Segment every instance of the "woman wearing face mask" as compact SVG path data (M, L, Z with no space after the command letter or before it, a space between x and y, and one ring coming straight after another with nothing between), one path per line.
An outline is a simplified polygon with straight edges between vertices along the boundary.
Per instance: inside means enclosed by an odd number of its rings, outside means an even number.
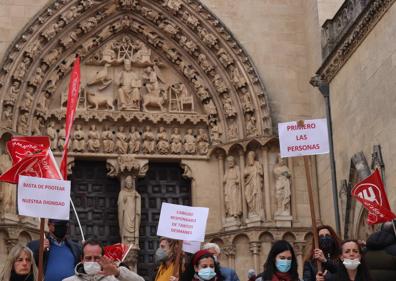
M37 281L37 268L34 260L32 251L28 248L24 246L18 244L12 248L8 256L1 273L0 274L0 281Z
M298 281L299 279L297 269L297 260L293 248L286 240L280 240L274 243L269 253L266 261L264 265L264 271L261 278L264 281Z
M314 281L316 278L317 269L316 266L316 261L320 261L322 265L322 269L323 271L327 270L328 272L335 273L337 269L338 258L341 252L340 245L340 240L335 232L331 226L327 225L323 225L318 227L319 244L319 249L314 249L313 246L305 257L303 273L303 281ZM312 240L312 245L314 244Z
M316 281L322 281L326 280L333 281L372 281L362 251L361 247L356 240L347 240L342 243L341 248L342 252L340 258L341 261L338 265L337 272L335 273L325 272L323 275L320 271L316 276Z
M155 254L155 261L159 266L155 279L155 281L177 281L180 274L182 270L181 261L181 255L182 253L180 249L181 245L178 240L168 239L170 238L160 237L160 244Z
M222 281L223 279L220 272L219 264L215 262L215 258L211 252L207 250L201 250L194 254L186 270L182 276L181 281Z

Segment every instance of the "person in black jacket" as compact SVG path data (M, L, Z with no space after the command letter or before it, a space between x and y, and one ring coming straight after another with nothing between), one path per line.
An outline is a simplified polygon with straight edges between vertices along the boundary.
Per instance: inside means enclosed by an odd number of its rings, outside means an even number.
M396 236L393 227L392 223L396 223L396 219L394 222L387 222L382 225L380 231L375 232L369 236L366 242L366 261L369 268L370 273L374 281L381 281L396 280Z
M60 281L70 276L74 275L74 268L81 258L81 246L77 243L67 238L66 235L68 227L68 221L49 219L48 224L49 233L46 235L46 239L44 241L44 247L45 249L43 259L44 262L43 267L44 276L46 281ZM32 251L37 264L38 264L39 254L39 248L40 240L35 240L28 243L28 246Z
M319 249L314 249L312 240L312 246L310 250L307 254L305 258L303 270L303 281L315 281L317 272L316 261L321 262L323 272L326 270L332 273L335 273L337 269L338 258L341 253L340 240L332 227L328 225L323 225L318 227L319 245Z

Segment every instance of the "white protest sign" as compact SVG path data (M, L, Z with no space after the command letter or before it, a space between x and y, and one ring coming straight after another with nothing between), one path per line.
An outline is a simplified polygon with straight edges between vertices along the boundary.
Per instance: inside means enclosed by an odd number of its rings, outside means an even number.
M157 235L179 240L194 241L204 241L207 220L209 209L202 207L192 207L167 203L162 203L160 217L157 231Z
M182 251L194 254L198 251L199 251L201 246L201 242L197 241L183 241Z
M42 178L24 176L20 176L18 184L18 211L19 215L22 215L34 217L58 219L67 220L69 219L70 205L70 181Z
M282 123L278 123L278 130L280 142L280 147L281 157L291 157L309 155L324 154L329 153L328 132L326 119L315 119L313 120L305 120L303 126L298 126L297 121Z

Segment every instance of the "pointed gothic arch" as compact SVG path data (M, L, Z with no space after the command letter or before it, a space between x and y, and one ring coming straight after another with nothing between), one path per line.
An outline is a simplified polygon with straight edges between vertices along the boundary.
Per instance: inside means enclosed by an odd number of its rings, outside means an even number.
M254 137L267 138L272 137L272 126L266 91L249 57L225 26L205 7L199 1L179 0L139 0L129 1L117 0L109 1L75 0L71 1L59 0L47 5L34 17L9 47L1 65L0 77L1 119L4 125L23 134L33 134L52 119L61 119L64 113L61 106L47 110L53 99L58 98L61 82L66 80L76 53L81 56L83 64L91 60L110 41L122 36L130 36L141 41L167 65L177 71L180 79L184 80L200 105L202 114L200 118L188 116L184 117L185 121L206 124L212 134L212 142L226 143ZM115 121L122 117L132 121L132 116L140 120L150 117L119 112L105 115L90 111L88 114L78 114L78 118L87 120L94 119L101 121L109 118ZM219 132L217 140L211 131ZM170 115L163 119L169 120L175 117Z

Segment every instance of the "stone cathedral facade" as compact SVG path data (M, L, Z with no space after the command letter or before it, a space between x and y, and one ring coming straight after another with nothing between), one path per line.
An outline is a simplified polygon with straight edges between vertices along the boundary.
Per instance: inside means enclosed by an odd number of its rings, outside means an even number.
M321 1L252 1L251 5L241 1L230 1L228 6L221 1L167 0L58 0L41 2L32 8L27 1L18 7L27 14L30 9L35 13L19 19L23 24L16 30L9 26L9 36L1 50L0 81L1 173L11 165L3 145L11 135L49 135L55 156L60 159L65 138L65 118L69 75L76 53L81 57L81 82L78 105L69 150L68 171L72 186L72 196L87 236L93 235L108 243L122 242L135 245L127 261L140 273L149 279L152 271L153 255L158 244L156 229L162 202L210 207L206 240L218 243L222 249L222 264L235 268L242 280L250 267L260 271L273 241L284 238L294 244L300 264L307 244L312 238L304 169L301 159L280 159L277 132L277 122L324 116L324 106L319 94L307 83L318 69L319 79L330 83L338 77L326 60L322 61L321 53L327 56L337 51L338 31L331 30L345 7L357 14L365 12L368 6ZM4 259L12 245L38 238L37 219L17 216L15 187L1 182L0 243L0 258ZM311 159L318 223L335 223L331 204L329 163L327 155ZM364 236L369 230L364 223L364 212L357 207L348 205L347 182L340 187L343 231L350 236ZM81 239L74 215L71 212L71 237ZM2 23L5 28L10 22L15 4L0 4L10 12L10 21ZM346 31L357 17L342 18ZM336 145L336 157L341 157L347 148ZM326 22L321 36L320 23L336 14L331 22ZM381 164L382 155L378 154L373 163ZM348 170L337 171L344 177Z

